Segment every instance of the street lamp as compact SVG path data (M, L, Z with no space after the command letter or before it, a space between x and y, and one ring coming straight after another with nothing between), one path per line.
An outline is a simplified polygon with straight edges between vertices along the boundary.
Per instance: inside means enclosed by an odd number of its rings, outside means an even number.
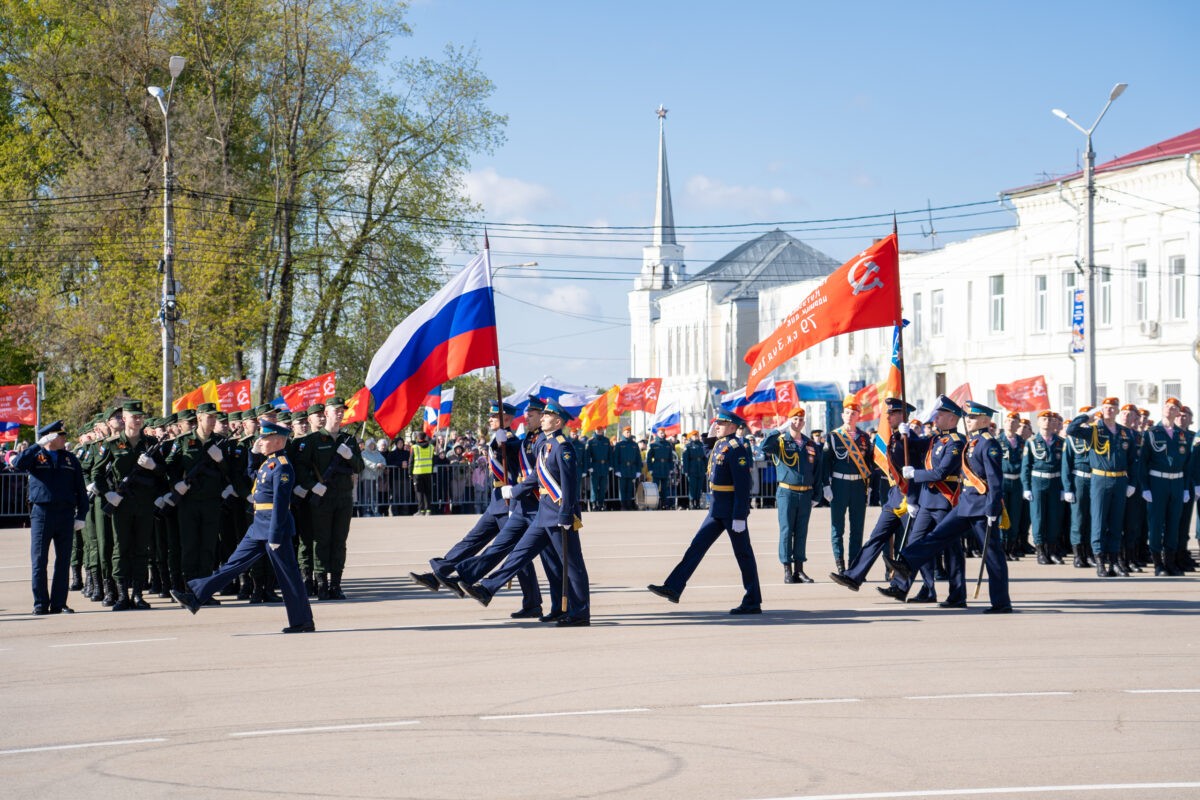
M1085 135L1087 143L1085 170L1087 201L1087 224L1086 267L1087 285L1086 295L1087 329L1084 339L1085 361L1087 365L1087 382L1090 392L1090 398L1084 402L1095 405L1097 401L1096 358L1095 268L1094 259L1094 216L1095 182L1094 178L1095 156L1092 139L1093 133L1113 102L1126 90L1128 84L1118 83L1112 88L1107 102L1090 128L1085 129L1077 123L1062 109L1051 109L1054 115L1064 120Z
M163 252L160 268L163 278L160 312L160 322L162 326L162 412L164 416L171 413L173 397L173 368L176 362L175 341L175 323L180 316L176 299L173 265L174 231L172 190L173 172L170 146L169 115L173 87L186 62L182 56L171 56L169 60L170 84L165 91L159 86L147 86L147 92L156 99L164 118L163 181Z

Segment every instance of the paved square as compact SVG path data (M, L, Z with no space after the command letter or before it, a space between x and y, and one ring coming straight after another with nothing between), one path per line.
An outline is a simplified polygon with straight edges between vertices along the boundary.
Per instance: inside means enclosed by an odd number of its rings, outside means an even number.
M193 616L162 599L149 611L112 612L71 593L75 616L30 617L27 530L0 530L0 774L7 797L267 798L275 797L446 798L842 798L931 797L1198 798L1200 788L1200 580L1193 578L1096 579L1095 572L1023 561L1012 567L1015 616L984 617L986 587L968 612L899 604L865 586L857 595L829 582L828 513L816 510L809 541L811 585L783 585L776 558L774 511L755 511L749 519L765 593L762 617L730 618L742 590L727 540L718 541L677 606L644 591L673 567L702 517L695 511L588 514L583 535L593 594L593 627L568 630L507 618L518 607L514 588L487 607L415 586L406 576L452 544L473 521L467 517L355 519L343 602L315 604L317 634L283 637L284 609L231 601ZM967 565L972 588L979 561Z

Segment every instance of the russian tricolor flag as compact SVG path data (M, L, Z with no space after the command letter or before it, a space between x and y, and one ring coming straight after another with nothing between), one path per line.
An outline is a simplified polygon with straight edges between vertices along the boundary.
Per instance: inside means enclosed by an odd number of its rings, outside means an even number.
M397 326L371 361L366 382L376 403L375 419L390 437L394 437L414 416L427 392L454 377L482 368L498 366L498 348L489 252L487 248L431 298Z
M720 405L722 409L732 412L745 419L777 415L777 397L774 381L765 381L760 383L756 390L747 397L745 387L725 394L720 397Z
M681 431L681 414L677 401L672 401L659 408L651 428L653 433L660 433L664 436L678 435Z
M438 430L448 430L451 424L453 405L455 393L455 388L449 388L442 391L437 416L437 426Z
M441 388L440 386L427 393L422 402L422 408L424 420L423 431L429 436L433 436L439 427L439 423L441 400Z

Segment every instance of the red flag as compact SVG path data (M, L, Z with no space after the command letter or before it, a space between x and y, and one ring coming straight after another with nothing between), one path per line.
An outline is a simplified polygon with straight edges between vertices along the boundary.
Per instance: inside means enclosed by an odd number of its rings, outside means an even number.
M249 378L237 381L217 385L218 406L220 410L225 412L250 410L253 406L251 395L251 382Z
M949 399L961 407L969 401L973 400L971 389L969 383L964 383L958 387L949 395Z
M879 418L880 384L872 383L865 386L854 394L854 397L861 407L860 422L868 422Z
M36 409L37 401L36 384L0 386L0 422L13 422L31 426L36 424Z
M336 394L336 372L331 372L290 385L282 387L280 391L290 411L303 411L315 403L322 403Z
M791 410L798 404L797 394L794 381L775 381L776 403L776 416L786 417Z
M662 382L662 378L652 378L640 382L627 384L621 387L617 405L618 413L629 411L642 411L653 414L657 411L657 405Z
M342 422L343 426L355 423L364 422L368 419L370 403L370 393L368 388L363 387L350 398L346 403L346 407Z
M1040 375L1034 377L1018 380L1008 384L999 384L995 387L996 399L999 405L1010 411L1037 411L1050 409L1047 386L1044 376Z
M772 334L748 350L743 360L751 367L746 388L748 395L778 366L808 348L830 337L857 330L901 324L897 238L893 233L862 252L832 273L789 314Z

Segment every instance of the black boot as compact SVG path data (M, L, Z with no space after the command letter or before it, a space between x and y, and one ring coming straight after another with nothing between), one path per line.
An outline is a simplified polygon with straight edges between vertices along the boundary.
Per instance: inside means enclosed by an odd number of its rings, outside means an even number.
M1082 553L1081 546L1079 545L1073 545L1072 547L1074 559L1072 564L1076 568L1086 568L1086 563Z
M88 569L85 574L84 583L81 593L83 597L90 600L92 597L94 585L94 574L92 570Z
M144 600L143 593L143 583L139 581L133 583L132 607L136 609L147 610L151 608L150 604Z
M1194 572L1196 566L1186 545L1185 545L1176 552L1175 564L1178 570L1182 573Z
M312 570L306 568L303 572L304 582L304 586L308 597L315 597L316 593L316 583L314 579Z
M1122 548L1117 552L1116 565L1117 574L1123 577L1130 577L1130 568L1127 559L1126 549Z
M84 584L83 585L82 567L79 565L72 565L70 573L71 577L69 585L69 591L78 591L82 589Z
M1099 554L1095 553L1090 544L1091 543L1083 543L1085 564L1090 567L1093 567L1097 566L1100 559Z
M1108 577L1107 569L1103 559L1103 553L1097 555L1096 562L1096 571L1097 577L1104 578Z
M836 571L840 574L844 574L845 570L845 563L844 558L840 557L836 559Z
M1039 544L1035 546L1037 558L1037 564L1042 565L1049 565L1052 563L1046 553L1045 545Z
M1060 547L1056 544L1047 545L1047 556L1053 564L1059 565L1063 565L1064 561Z
M1164 567L1168 576L1176 577L1184 575L1176 563L1176 552L1165 550L1161 553Z
M342 572L333 572L330 589L330 600L343 600L348 599L341 588Z
M89 599L94 602L99 602L103 599L104 593L103 582L97 569L89 570L89 575L92 581L92 586L90 595L88 595Z
M793 570L793 564L790 562L784 565L784 578L783 580L785 584L793 584L797 582L795 574Z
M321 573L319 577L317 589L317 600L326 601L330 599L330 590L329 577L328 573Z
M1117 573L1115 565L1116 559L1116 553L1102 553L1102 559L1106 566L1106 577L1117 577Z
M1152 553L1152 559L1154 566L1154 576L1157 577L1165 576L1168 574L1163 561L1162 555L1159 551Z
M121 611L133 609L133 604L129 596L130 586L128 581L122 580L117 584L116 601L113 605L111 610L116 611Z
M151 563L149 571L149 582L148 589L149 593L161 596L163 584L161 575L157 564Z
M803 567L804 561L800 562L796 562L794 566L793 576L795 577L797 583L814 583L814 580L804 572Z
M116 603L117 593L117 585L115 579L109 578L104 581L105 586L104 593L102 600L102 604L107 607L111 607Z
M254 580L250 574L242 574L240 577L239 590L237 595L237 599L254 601L255 591Z

